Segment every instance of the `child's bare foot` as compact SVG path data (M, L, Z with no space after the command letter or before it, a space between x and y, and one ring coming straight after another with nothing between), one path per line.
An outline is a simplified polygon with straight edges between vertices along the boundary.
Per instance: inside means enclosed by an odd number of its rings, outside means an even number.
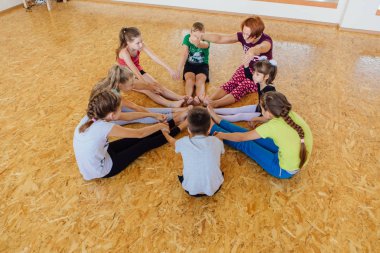
M193 104L196 105L200 105L201 101L199 97L197 95L196 97L195 95Z
M172 101L169 105L169 107L176 108L178 108L182 106L185 100L183 99L176 101Z
M204 97L200 97L201 103L202 101L203 106L208 106L211 102L210 98L206 95L202 96Z
M174 115L173 118L174 122L177 124L184 121L186 118L188 114L188 111L192 109L194 107L191 105L187 107L186 110L185 110L181 112L176 113L175 117Z
M212 106L210 105L208 105L207 108L209 113L211 117L214 121L215 123L220 124L221 118L220 116L216 114Z
M186 104L188 105L192 105L194 101L194 100L191 96L187 96L187 99Z

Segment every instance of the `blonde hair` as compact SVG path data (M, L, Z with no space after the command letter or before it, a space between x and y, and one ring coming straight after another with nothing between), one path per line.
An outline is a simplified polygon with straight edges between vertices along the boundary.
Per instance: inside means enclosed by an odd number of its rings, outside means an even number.
M114 64L110 69L108 73L108 76L96 84L91 93L91 94L90 98L95 92L99 90L108 89L112 90L113 89L119 92L120 91L119 84L124 84L128 82L130 80L134 78L134 75L132 71L125 67L123 67L117 64Z

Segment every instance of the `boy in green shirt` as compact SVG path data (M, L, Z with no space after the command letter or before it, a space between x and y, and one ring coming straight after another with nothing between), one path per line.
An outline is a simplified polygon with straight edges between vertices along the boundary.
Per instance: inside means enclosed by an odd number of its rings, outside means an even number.
M191 29L191 33L185 36L182 44L183 48L182 58L178 66L177 73L179 77L181 72L183 69L183 80L185 80L185 92L188 98L187 103L189 104L200 105L200 99L198 98L205 96L205 83L209 81L209 67L208 63L210 42L205 41L201 40L201 34L205 32L204 24L197 22L193 24ZM193 98L194 88L195 90L195 95Z

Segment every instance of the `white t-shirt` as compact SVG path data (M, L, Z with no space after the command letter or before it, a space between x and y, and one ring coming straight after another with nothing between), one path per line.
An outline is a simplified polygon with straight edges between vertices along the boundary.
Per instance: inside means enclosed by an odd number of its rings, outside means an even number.
M183 175L184 179L182 183L183 188L188 191L192 195L194 195L203 193L209 196L213 195L220 187L224 180L220 167L220 158L224 151L224 146L222 141L213 136L203 136L199 135L191 138L188 136L182 138L176 141L175 146L175 153L181 153L183 160L184 169L183 170Z
M109 155L107 151L109 143L107 137L112 128L116 124L100 120L98 120L94 123L82 133L79 133L79 129L82 125L88 121L88 117L86 115L80 122L76 128L74 133L73 144L76 159L79 169L85 180L90 180L96 178L101 178L109 173L113 165L112 160Z

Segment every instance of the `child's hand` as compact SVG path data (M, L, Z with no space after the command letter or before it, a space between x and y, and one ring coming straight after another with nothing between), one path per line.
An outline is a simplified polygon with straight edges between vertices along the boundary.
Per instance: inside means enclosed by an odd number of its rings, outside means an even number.
M160 130L163 132L170 133L169 125L165 123L158 123L160 127Z
M171 69L168 70L173 80L178 80L179 78L179 73L178 72Z
M261 123L259 122L255 120L254 121L254 117L251 121L248 121L248 124L250 128L254 129Z
M220 132L215 131L213 134L213 136L214 136L223 141L223 137L222 139Z
M199 46L200 42L201 41L199 37L194 36L190 36L189 40L190 42L191 43L197 47Z
M167 120L167 116L163 114L158 113L154 113L154 119L155 117L158 121L163 122Z
M250 62L251 62L252 58L248 52L247 53L243 55L242 61L242 65L244 65L244 67L248 67Z

